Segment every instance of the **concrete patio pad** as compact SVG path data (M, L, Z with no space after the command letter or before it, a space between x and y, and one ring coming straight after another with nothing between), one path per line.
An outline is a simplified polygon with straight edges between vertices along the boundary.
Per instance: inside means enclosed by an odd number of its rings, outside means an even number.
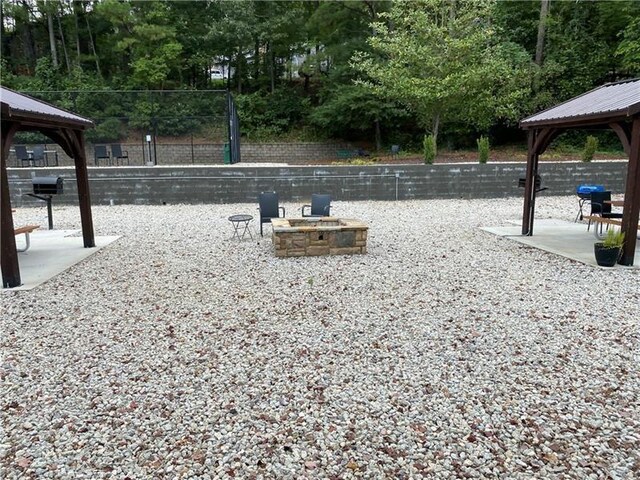
M587 231L586 224L553 219L541 219L535 221L533 236L521 236L521 221L512 221L518 226L496 227L484 227L480 229L496 235L509 238L514 241L577 261L600 268L609 268L607 267L599 267L596 262L592 245L597 241L592 231ZM637 242L634 266L628 267L617 265L613 268L640 268L640 242Z
M31 247L25 252L19 252L18 256L22 285L18 287L2 290L8 292L24 290L31 290L95 253L121 237L118 236L95 236L96 248L84 248L82 236L71 236L78 234L81 230L36 230L31 235ZM21 249L24 245L24 235L20 235L16 237L17 247Z

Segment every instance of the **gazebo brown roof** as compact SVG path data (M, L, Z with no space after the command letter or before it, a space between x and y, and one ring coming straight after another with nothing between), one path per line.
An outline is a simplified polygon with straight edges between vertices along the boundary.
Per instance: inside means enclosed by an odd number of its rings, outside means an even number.
M607 84L522 120L519 124L521 128L528 130L528 153L522 231L522 235L533 235L535 205L535 181L538 171L539 156L544 152L554 138L567 129L584 129L598 127L608 127L614 130L620 139L625 152L629 157L623 214L621 230L625 233L625 242L620 263L624 265L633 265L640 208L640 78Z
M84 146L84 130L93 126L93 122L77 115L4 87L0 87L0 111L1 115L0 130L1 135L0 198L0 261L2 272L2 286L9 288L19 286L21 282L10 199L7 170L7 158L15 133L19 131L37 131L52 139L74 160L75 164L84 247L89 248L95 246L86 157Z

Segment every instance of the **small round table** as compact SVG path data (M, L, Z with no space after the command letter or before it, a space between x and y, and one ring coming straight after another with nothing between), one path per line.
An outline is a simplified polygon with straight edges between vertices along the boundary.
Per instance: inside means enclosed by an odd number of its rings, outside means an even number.
M248 232L251 239L253 239L252 233L249 228L249 224L253 217L252 215L242 214L234 215L227 218L232 224L234 229L234 233L232 239L236 238L239 240L243 239ZM242 226L245 228L241 230Z

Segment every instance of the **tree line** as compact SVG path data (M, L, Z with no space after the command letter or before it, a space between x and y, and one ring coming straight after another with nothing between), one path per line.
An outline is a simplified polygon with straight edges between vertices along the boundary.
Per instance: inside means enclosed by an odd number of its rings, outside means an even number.
M472 144L479 135L489 135L497 144L517 137L518 119L607 82L640 75L640 2L534 0L517 2L490 0L434 0L268 1L246 0L155 1L87 0L3 0L0 4L1 26L2 84L23 91L85 91L81 114L103 117L96 134L106 140L126 136L127 128L147 128L153 113L145 97L124 102L125 95L111 95L108 102L92 91L183 90L230 89L237 102L243 134L254 140L286 138L368 140L380 148L387 144L422 145L423 134L430 134L438 143L456 147ZM163 106L163 130L168 136L203 131L197 118L204 118L201 95L184 96ZM210 75L213 69L221 69L225 78Z

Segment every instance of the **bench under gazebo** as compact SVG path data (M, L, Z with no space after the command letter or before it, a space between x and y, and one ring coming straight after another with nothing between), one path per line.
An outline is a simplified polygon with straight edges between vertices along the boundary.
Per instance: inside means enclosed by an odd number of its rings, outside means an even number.
M14 136L19 131L39 132L52 139L74 160L84 247L88 248L95 247L95 241L91 208L89 184L84 138L84 131L94 125L92 121L4 87L0 87L1 139L0 196L0 261L2 272L2 288L11 288L21 286L21 280L9 188L7 169L7 159Z

